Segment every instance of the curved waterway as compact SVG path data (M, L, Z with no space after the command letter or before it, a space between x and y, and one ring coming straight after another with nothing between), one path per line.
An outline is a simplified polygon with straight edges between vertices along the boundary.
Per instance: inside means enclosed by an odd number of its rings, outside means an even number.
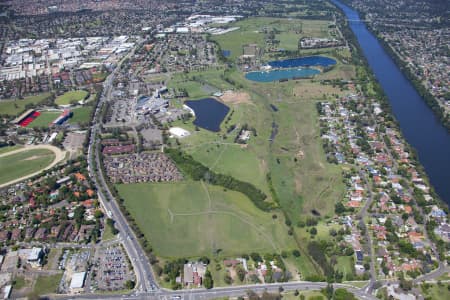
M246 79L258 82L269 82L281 80L285 79L304 78L311 77L315 75L320 74L319 70L311 68L303 68L299 69L280 69L265 71L256 71L245 74Z
M268 63L271 67L276 68L288 68L305 67L316 66L327 67L332 66L336 64L336 60L328 57L320 56L308 56L306 57L294 58L282 60L272 61Z
M357 12L344 4L336 0L330 0L336 5L343 10L349 22L350 28L354 33L372 70L387 96L391 105L394 114L406 139L418 152L419 159L439 196L450 205L450 135L423 100L412 85L381 46L376 37L366 28L365 24L361 21Z

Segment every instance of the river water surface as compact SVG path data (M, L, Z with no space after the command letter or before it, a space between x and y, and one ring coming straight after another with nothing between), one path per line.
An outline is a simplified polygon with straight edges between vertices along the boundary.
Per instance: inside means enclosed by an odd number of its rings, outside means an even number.
M419 155L419 159L439 196L450 205L450 134L441 124L410 82L401 72L394 62L384 50L375 36L371 33L360 19L356 11L336 0L331 1L343 10L356 37L371 68L382 87L390 102L393 112L408 143L416 149Z

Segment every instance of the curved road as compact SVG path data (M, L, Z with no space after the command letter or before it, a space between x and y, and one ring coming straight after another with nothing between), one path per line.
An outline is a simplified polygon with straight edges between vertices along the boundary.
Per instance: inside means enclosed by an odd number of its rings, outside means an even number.
M0 184L0 188L2 188L15 183L20 182L24 180L39 174L43 171L50 169L63 160L64 160L66 152L54 146L48 145L27 145L25 147L8 152L0 154L0 158L22 152L30 150L44 149L52 151L55 155L53 162L46 167L39 170L35 172L21 177L2 184Z

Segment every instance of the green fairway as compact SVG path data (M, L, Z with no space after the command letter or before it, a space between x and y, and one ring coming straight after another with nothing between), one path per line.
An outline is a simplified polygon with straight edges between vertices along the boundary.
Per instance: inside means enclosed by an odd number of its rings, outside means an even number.
M73 115L68 121L68 123L72 124L79 123L77 124L84 123L88 123L90 120L91 113L93 108L92 106L85 106L83 107L72 109Z
M57 275L43 276L39 276L34 286L34 288L33 292L38 295L41 296L48 294L56 293L60 282L62 277L62 274L55 274Z
M44 111L46 112L41 112L41 115L36 118L33 122L30 123L29 127L33 128L44 127L48 127L54 120L58 118L59 115L61 115L61 112L50 112Z
M27 175L35 172L46 167L55 159L55 155L52 151L44 149L38 149L34 150L29 150L14 154L10 154L5 156L0 157L0 184L2 184L10 181Z
M84 90L79 90L75 91L71 91L67 92L62 95L57 97L55 101L56 104L61 105L66 105L71 104L71 103L80 101L86 98L88 94L88 92Z
M272 219L272 214L262 212L253 205L243 194L231 191L226 191L222 188L214 186L208 186L200 182L185 182L170 184L140 184L118 185L119 194L125 199L125 205L153 246L158 255L164 257L192 257L204 255L211 255L220 248L223 255L237 255L254 251L267 252L278 252L283 249L295 249L295 244L292 238L288 235L282 216L278 213L278 219Z
M12 116L16 116L25 111L26 110L25 106L30 105L36 105L46 100L50 97L51 93L43 93L38 95L34 96L27 97L23 99L14 100L12 99L0 100L0 114L4 114Z

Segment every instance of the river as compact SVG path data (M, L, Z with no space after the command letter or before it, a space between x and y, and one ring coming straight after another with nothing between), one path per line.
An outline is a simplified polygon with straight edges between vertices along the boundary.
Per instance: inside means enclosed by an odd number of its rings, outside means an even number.
M423 100L412 85L385 51L376 38L367 28L365 24L361 21L357 12L344 4L336 0L330 0L344 11L349 22L350 27L355 35L372 70L387 96L393 111L394 115L399 123L402 132L409 144L417 150L420 161L437 193L450 206L450 135Z

